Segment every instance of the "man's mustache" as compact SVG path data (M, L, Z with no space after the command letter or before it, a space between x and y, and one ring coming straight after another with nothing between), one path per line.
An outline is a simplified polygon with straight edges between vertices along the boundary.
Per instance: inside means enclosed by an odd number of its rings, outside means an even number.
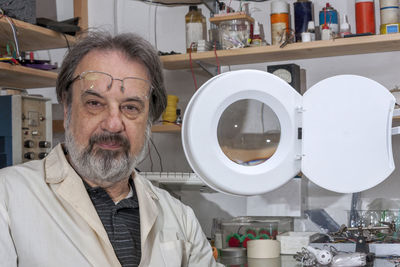
M120 134L116 133L103 133L99 134L96 134L90 137L89 142L89 146L90 152L92 149L94 144L99 143L107 143L109 142L114 143L119 145L126 151L130 151L130 143L128 139L124 136Z

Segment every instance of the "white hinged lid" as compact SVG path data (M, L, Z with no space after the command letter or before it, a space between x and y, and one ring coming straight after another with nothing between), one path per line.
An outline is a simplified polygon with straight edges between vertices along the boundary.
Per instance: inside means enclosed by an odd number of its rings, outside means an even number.
M327 189L339 192L356 192L372 187L386 178L394 169L392 156L390 135L394 98L384 87L373 81L359 76L346 75L329 78L313 86L303 97L284 81L270 73L254 70L241 70L222 74L209 80L195 94L186 108L182 130L182 140L185 153L191 167L206 184L216 190L230 194L243 195L254 195L271 191L284 184L302 170L307 177L317 184ZM246 145L250 144L252 139L261 139L268 142L277 138L275 147L263 148L265 144L261 143L259 148L250 145L247 150L241 147L242 143ZM240 133L239 138L235 137L240 142L233 145L221 139L221 127L225 128L225 136L231 137L240 127L245 133ZM261 152L261 160L254 165L248 164L248 153ZM261 112L249 112L243 109L243 104L249 110L261 110ZM257 126L262 128L261 133L255 134ZM236 117L243 117L242 126ZM274 129L274 135L266 130ZM235 114L233 107L239 107ZM249 113L242 116L241 111Z
M302 171L310 180L322 187L332 191L346 193L363 191L377 185L389 176L394 169L391 140L391 133L392 117L395 100L393 96L385 87L374 81L364 77L352 75L341 75L326 79L312 86L303 96L303 104L304 110L303 114Z

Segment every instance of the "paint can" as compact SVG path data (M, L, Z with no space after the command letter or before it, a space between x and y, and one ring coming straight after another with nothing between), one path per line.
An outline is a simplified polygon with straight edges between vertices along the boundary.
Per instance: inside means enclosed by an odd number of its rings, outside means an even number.
M296 42L301 42L301 35L303 32L307 32L308 23L309 21L313 21L312 2L311 2L307 0L298 0L298 1L294 3L294 10L295 26L295 30Z
M319 13L319 21L321 29L322 30L322 25L327 25L331 31L331 34L335 36L339 34L338 14L338 12L328 3L326 3L326 5Z
M375 34L375 20L374 5L374 1L372 0L356 0L355 8L356 10L356 34L370 33Z
M289 19L289 6L287 2L279 0L280 1L275 1L271 2L271 17L270 15L271 23L271 41L272 45L276 45L283 41L285 39L284 36L284 31L289 32L290 28Z
M398 0L380 0L380 19L381 25L387 24L398 23L400 22L399 19L399 4Z

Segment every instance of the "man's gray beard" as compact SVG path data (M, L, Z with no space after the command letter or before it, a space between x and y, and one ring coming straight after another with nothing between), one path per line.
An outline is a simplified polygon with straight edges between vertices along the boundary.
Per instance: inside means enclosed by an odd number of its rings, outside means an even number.
M69 128L69 123L67 123L65 134L65 145L69 155L72 164L75 170L80 176L89 180L97 184L111 183L115 183L124 179L131 175L135 168L145 156L146 147L150 136L151 124L147 125L145 133L145 141L141 150L137 155L131 155L130 150L130 145L122 147L123 151L117 150L119 151L106 150L99 148L93 149L93 146L89 144L87 147L81 147L76 143L73 135Z

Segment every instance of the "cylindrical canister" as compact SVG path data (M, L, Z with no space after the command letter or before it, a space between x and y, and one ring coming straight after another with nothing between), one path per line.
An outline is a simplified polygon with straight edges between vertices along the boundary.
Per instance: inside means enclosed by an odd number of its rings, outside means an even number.
M319 13L319 21L321 28L321 30L323 25L327 25L331 31L331 33L335 36L340 33L339 32L338 16L338 12L328 3L326 3L326 7L323 8Z
M356 0L355 8L356 10L356 34L370 33L375 34L375 22L374 5L374 1L372 0Z
M289 4L284 1L275 1L271 2L271 41L272 45L276 45L280 43L280 42L284 40L284 36L283 36L285 32L289 32L290 28L289 23Z
M380 0L380 19L381 25L385 24L398 23L400 22L399 19L399 1L397 0Z
M308 21L313 21L312 10L312 2L311 2L307 0L298 0L298 1L294 3L294 8L295 28L296 42L301 42L301 35L302 33L307 31Z

